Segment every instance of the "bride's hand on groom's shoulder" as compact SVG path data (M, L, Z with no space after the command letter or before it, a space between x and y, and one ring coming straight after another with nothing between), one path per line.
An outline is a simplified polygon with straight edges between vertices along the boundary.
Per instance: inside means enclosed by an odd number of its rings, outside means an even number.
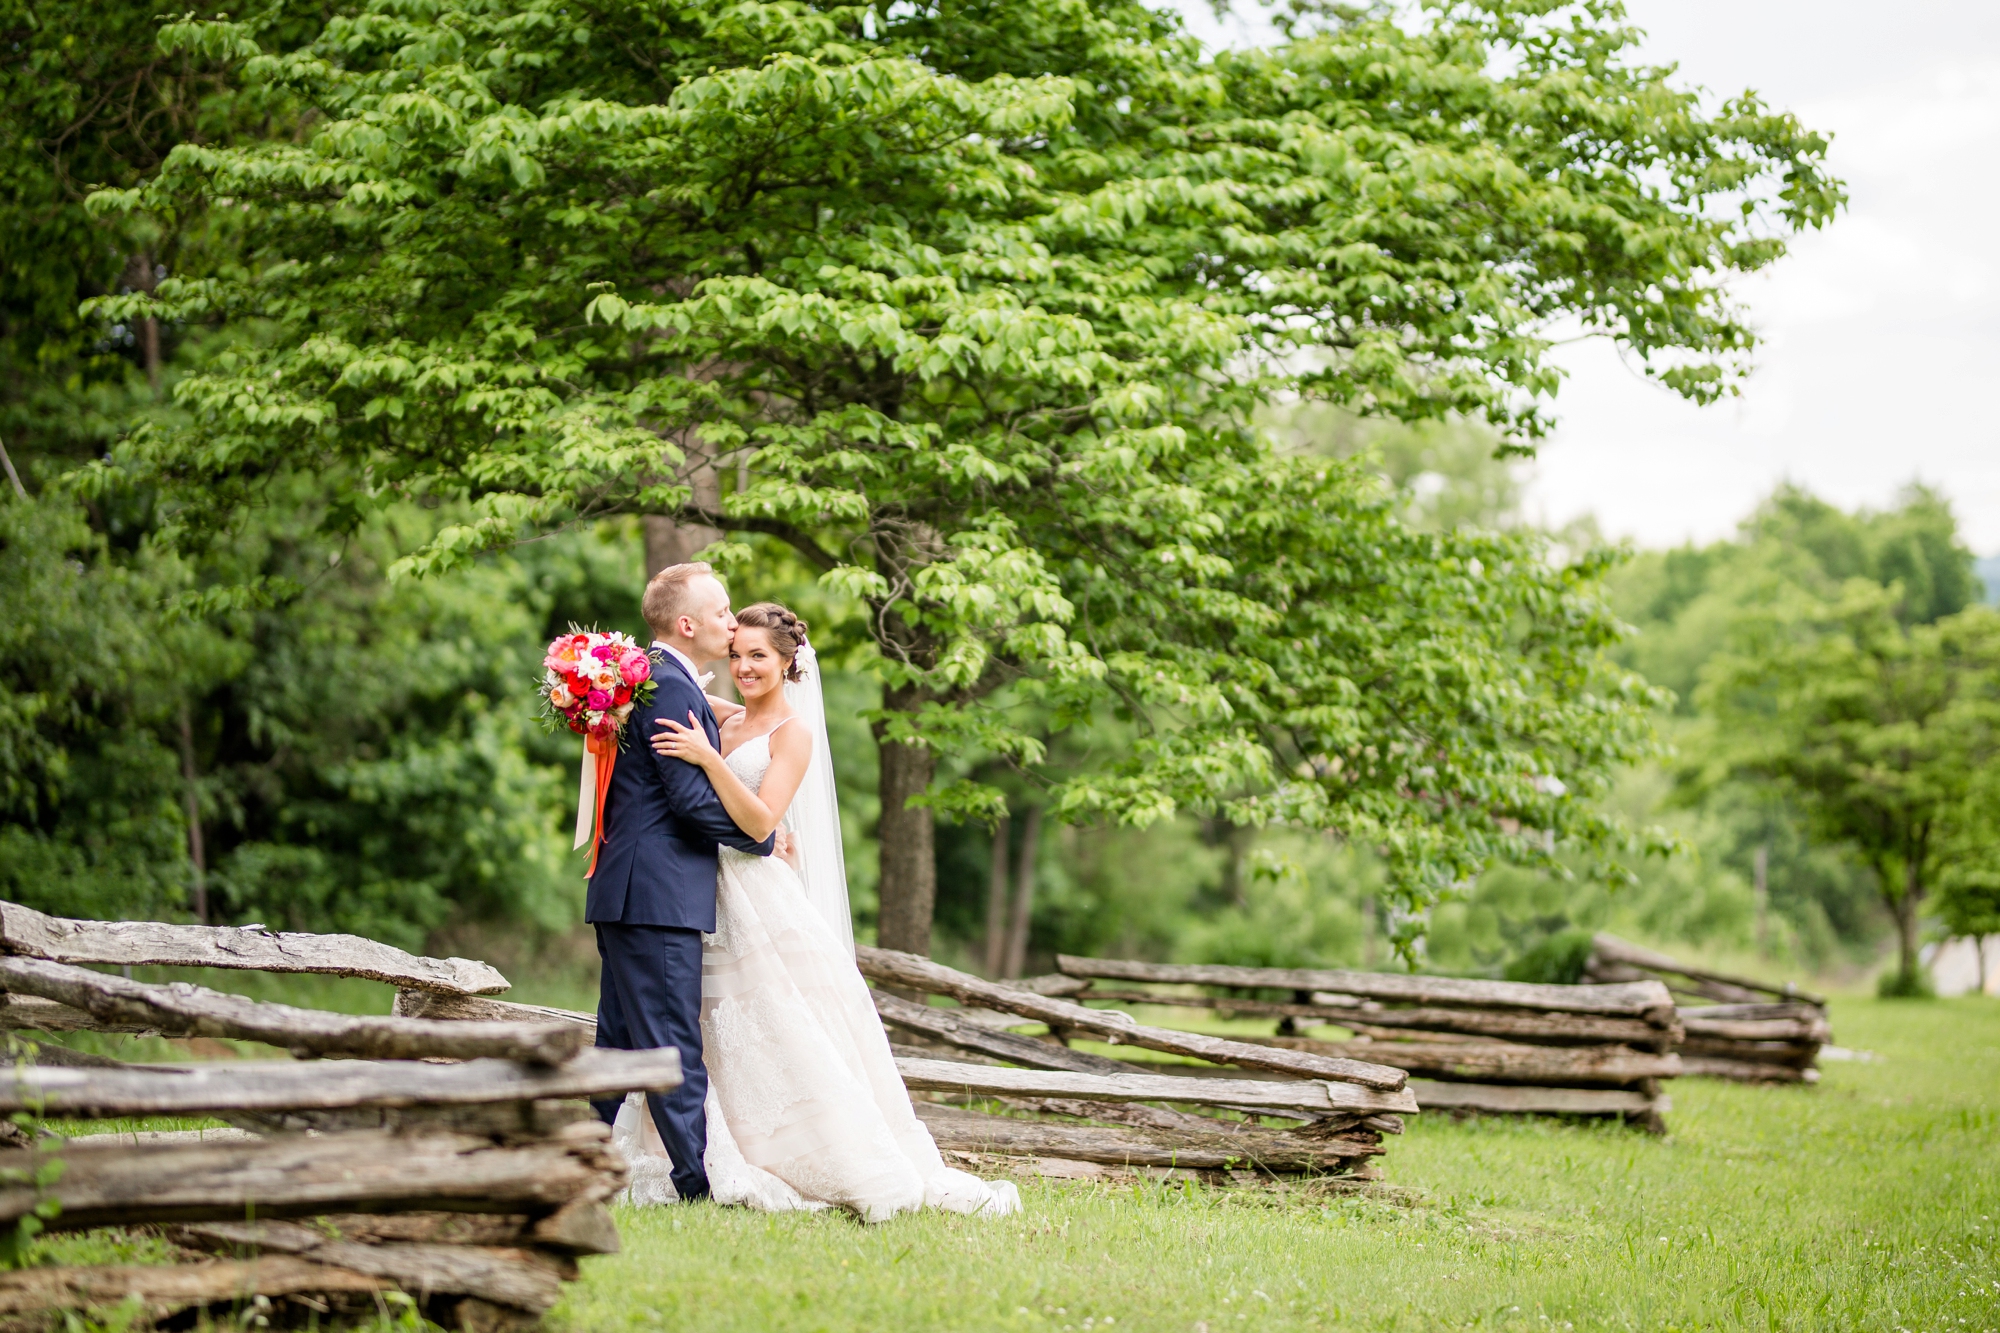
M720 760L719 752L711 745L691 710L686 725L664 718L656 718L655 722L667 729L652 735L651 744L657 753L666 757L676 758L703 767Z

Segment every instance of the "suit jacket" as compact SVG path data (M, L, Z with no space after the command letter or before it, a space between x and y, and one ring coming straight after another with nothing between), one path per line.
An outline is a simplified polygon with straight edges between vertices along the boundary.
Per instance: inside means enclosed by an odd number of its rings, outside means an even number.
M655 717L683 721L692 710L711 743L719 746L719 728L702 690L677 661L662 651L649 652L657 688L647 708L635 709L620 746L603 809L604 839L587 891L586 922L689 928L711 933L715 927L718 844L757 854L770 855L775 839L752 840L736 826L700 767L655 753L649 743Z

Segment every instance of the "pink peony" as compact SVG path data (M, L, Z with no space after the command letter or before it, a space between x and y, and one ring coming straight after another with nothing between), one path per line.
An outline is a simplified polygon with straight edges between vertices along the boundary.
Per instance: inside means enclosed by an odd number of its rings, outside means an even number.
M620 662L620 671L623 679L629 685L636 685L647 680L650 675L650 663L642 653L633 652L626 655Z
M604 691L592 689L586 697L587 706L594 711L601 711L611 706L611 696Z

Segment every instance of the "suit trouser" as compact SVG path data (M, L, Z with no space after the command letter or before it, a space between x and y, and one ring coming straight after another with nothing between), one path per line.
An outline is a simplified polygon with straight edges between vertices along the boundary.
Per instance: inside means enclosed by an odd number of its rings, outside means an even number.
M683 1199L701 1198L710 1192L703 1161L707 1135L704 1104L708 1085L700 1026L702 936L699 931L677 927L602 923L594 926L602 965L596 1045L600 1047L635 1050L675 1047L680 1054L683 1083L669 1093L646 1095L652 1117L672 1161L672 1181ZM605 1123L614 1122L622 1097L591 1103Z

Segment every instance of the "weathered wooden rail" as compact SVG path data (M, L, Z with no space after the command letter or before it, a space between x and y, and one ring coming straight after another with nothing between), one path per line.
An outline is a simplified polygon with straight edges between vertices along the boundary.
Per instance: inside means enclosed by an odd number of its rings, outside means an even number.
M11 996L28 995L89 1016L99 1030L151 1031L167 1037L207 1037L257 1041L287 1049L299 1056L345 1055L376 1059L468 1059L491 1057L553 1065L569 1059L588 1044L585 1034L572 1027L517 1022L477 1026L408 1017L346 1015L262 1002L185 983L151 984L111 976L76 966L33 959L0 957L0 988Z
M362 937L271 932L259 927L211 927L142 921L104 922L53 917L13 903L0 901L0 952L59 963L129 966L162 965L358 977L443 994L484 995L509 990L508 980L488 964L462 958L426 959Z
M1817 1053L1831 1038L1825 999L1789 984L1775 985L1691 965L1600 932L1585 963L1585 976L1602 981L1658 980L1686 1001L1677 1011L1686 1035L1679 1046L1685 1074L1760 1083L1813 1083L1818 1081Z
M532 1327L577 1272L577 1256L617 1251L617 1232L604 1202L625 1184L627 1166L579 1100L674 1088L681 1079L677 1052L593 1050L591 1024L518 1005L503 1020L473 1023L418 1014L347 1015L266 1003L186 983L154 984L91 970L91 964L208 967L363 977L439 1003L502 1004L481 997L508 988L499 972L474 960L421 958L365 939L139 922L74 922L0 902L0 1026L27 1030L137 1032L264 1042L310 1059L139 1066L55 1047L0 1082L0 1110L76 1120L118 1116L218 1116L251 1130L75 1136L1 1151L0 1226L52 1202L51 1230L156 1225L195 1262L161 1266L32 1269L0 1275L0 1322L138 1299L146 1319L259 1296L319 1312L373 1313L385 1288L413 1294L431 1320L474 1332ZM38 1171L50 1156L61 1157L59 1175Z
M1071 997L1071 1003L1153 1004L1279 1019L1277 1036L1245 1040L1291 1050L1392 1066L1423 1080L1411 1085L1422 1107L1460 1111L1618 1116L1657 1132L1670 1105L1660 1085L1685 1071L1678 1049L1685 1035L1671 992L1655 977L1570 986L1343 970L1171 964L1064 956L1057 959L1062 974L1091 984ZM1356 1035L1350 1042L1321 1041L1299 1034L1301 1024L1342 1026ZM1272 991L1290 994L1284 1001L1268 998ZM1099 988L1104 980L1126 985Z

